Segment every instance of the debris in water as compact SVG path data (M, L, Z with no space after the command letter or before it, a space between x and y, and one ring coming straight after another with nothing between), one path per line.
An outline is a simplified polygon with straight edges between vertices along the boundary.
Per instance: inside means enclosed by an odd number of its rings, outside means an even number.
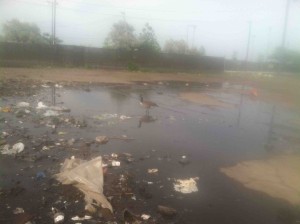
M70 218L74 221L80 221L92 219L92 216L84 215L86 216L82 217L77 216Z
M112 152L111 157L116 158L118 157L118 154L114 153L113 154Z
M46 117L57 116L61 115L56 111L51 110L47 110L43 115Z
M158 208L158 212L162 215L171 217L176 215L177 213L177 211L173 208L165 206L159 205Z
M7 113L12 112L12 108L7 106L5 108L4 106L1 110L2 112Z
M8 144L4 145L4 147L2 149L1 153L4 154L10 155L17 154L23 151L25 147L23 143L21 142L14 144L12 148L8 148L11 146Z
M15 214L21 214L25 212L23 208L18 207L12 212Z
M112 166L115 167L121 166L120 165L120 161L113 160L112 162Z
M148 220L151 216L147 214L142 214L141 217L143 220Z
M113 210L111 204L107 200L103 194L103 178L102 159L101 157L97 157L89 161L78 159L71 157L71 159L66 159L62 165L61 172L55 175L55 178L63 184L72 184L77 188L84 193L86 205L85 208L88 212L94 213L97 211L97 207L108 208L112 212Z
M49 107L47 106L42 102L38 102L38 104L36 108L37 109L45 109Z
M132 118L130 117L125 115L121 115L120 118L122 120L126 120Z
M174 186L175 191L182 192L180 193L186 194L199 191L198 190L196 180L200 179L197 176L196 178L182 179L176 179L174 185Z
M59 212L55 214L54 217L54 223L63 223L64 221L64 213L60 212Z
M39 180L44 179L46 176L44 172L42 171L38 172L36 175L36 179Z
M20 108L23 107L28 107L31 105L27 102L19 102L19 104L18 102L16 106Z
M181 165L185 166L183 165L188 165L190 162L188 158L184 155L182 156L181 156L180 160L178 161Z
M151 174L159 172L157 171L159 170L155 168L153 169L148 169L148 173Z
M64 135L68 133L66 132L60 131L62 132L58 132L58 135Z
M110 139L106 136L97 136L95 139L96 142L100 144L106 144L109 140Z

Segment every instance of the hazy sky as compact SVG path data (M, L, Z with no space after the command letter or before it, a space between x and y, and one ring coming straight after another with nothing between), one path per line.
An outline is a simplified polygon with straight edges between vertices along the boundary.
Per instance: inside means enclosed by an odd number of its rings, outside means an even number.
M122 19L123 11L127 21L135 27L136 35L140 32L143 26L147 22L154 28L156 35L162 47L168 38L188 40L189 45L204 46L206 50L207 55L232 57L232 52L236 51L241 59L245 58L249 21L252 21L252 29L250 59L256 60L259 54L266 54L280 44L282 36L283 23L286 0L176 0L70 0L57 0L57 35L66 44L101 47L111 28L112 24ZM25 22L32 22L37 24L43 32L51 33L51 0L0 0L0 28L5 21L15 18ZM300 1L291 0L290 15L287 39L287 47L300 50Z

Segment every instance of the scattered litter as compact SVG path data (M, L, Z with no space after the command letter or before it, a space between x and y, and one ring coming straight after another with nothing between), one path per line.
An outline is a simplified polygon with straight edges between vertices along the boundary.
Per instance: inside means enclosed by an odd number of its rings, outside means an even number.
M49 88L51 86L44 84L40 85L45 88Z
M113 154L112 152L111 157L116 158L118 157L118 154L114 153Z
M148 169L148 173L151 174L159 172L157 171L159 170L155 168L153 169Z
M38 172L36 175L36 179L39 180L44 179L46 176L44 172L42 171Z
M4 147L2 149L1 153L4 154L10 155L17 154L23 151L25 146L24 145L24 144L20 142L15 144L14 144L12 148L11 149L9 144L4 145Z
M86 216L82 217L77 216L70 218L74 221L80 221L92 219L92 216L84 215Z
M13 212L13 214L21 214L25 212L23 208L17 207Z
M49 107L47 106L42 102L38 102L38 104L36 108L37 109L45 109Z
M59 212L55 214L54 217L54 223L63 223L64 221L64 213L60 212Z
M1 110L2 112L7 113L12 112L12 108L10 107L3 107Z
M86 204L85 209L91 213L95 213L97 209L94 206L98 207L101 206L104 208L108 208L112 213L113 210L111 204L107 200L103 194L103 181L102 158L98 157L89 161L82 160L73 158L69 159L66 159L63 164L60 173L55 175L56 179L63 184L71 184L73 185L85 194L85 200Z
M18 102L16 106L20 108L23 107L28 107L31 105L27 102L19 102L19 104Z
M177 211L173 208L165 206L159 205L158 208L158 212L162 215L171 217L176 215L177 213Z
M191 162L190 161L184 154L183 156L181 156L180 160L178 162L182 165L187 165Z
M43 151L48 150L49 150L49 147L45 146L43 146L42 149Z
M59 116L60 114L56 111L51 110L47 110L43 115L46 117L55 116Z
M66 132L60 131L62 132L58 132L58 135L64 135L68 133Z
M141 217L143 220L148 220L151 216L147 214L142 214Z
M121 166L120 165L120 161L113 160L112 162L112 166L115 167Z
M106 144L109 140L110 139L106 136L97 136L95 139L96 142L102 144Z
M180 193L186 194L199 191L198 190L196 180L200 179L197 176L196 178L182 179L176 179L174 185L174 186L175 191L182 192Z
M125 120L133 118L125 115L121 115L120 118L121 120Z
M62 88L63 86L59 84L55 84L55 87L58 88Z

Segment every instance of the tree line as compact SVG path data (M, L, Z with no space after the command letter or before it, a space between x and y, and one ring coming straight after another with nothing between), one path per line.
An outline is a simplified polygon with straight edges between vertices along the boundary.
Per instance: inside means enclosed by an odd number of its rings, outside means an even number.
M135 28L125 20L122 20L113 24L113 25L109 33L104 42L104 47L107 48L117 49L136 50L141 50L144 52L160 52L182 54L205 55L205 51L204 46L198 49L194 47L190 48L187 43L183 40L178 40L170 39L165 42L163 49L161 47L157 39L153 28L150 24L146 23L139 34L140 35L135 35ZM52 44L53 40L53 36L48 33L42 33L37 25L33 23L22 22L16 19L8 21L3 25L3 36L0 36L0 41L20 43L43 44ZM62 40L56 37L55 39L55 43L58 44L62 43Z

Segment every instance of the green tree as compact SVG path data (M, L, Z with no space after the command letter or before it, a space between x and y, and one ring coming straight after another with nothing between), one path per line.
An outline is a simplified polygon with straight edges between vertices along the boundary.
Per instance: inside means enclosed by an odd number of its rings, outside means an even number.
M136 36L135 36L134 32L134 28L133 26L129 24L124 20L125 21L120 21L114 24L104 43L104 46L108 48L121 49L131 49L136 46L137 42Z
M169 53L183 54L187 54L188 52L188 46L184 40L176 40L170 39L165 43L164 48L164 52Z
M147 23L146 23L139 36L139 49L154 52L160 52L161 49L159 44L156 38L153 28Z
M3 41L10 42L23 43L44 44L48 44L52 43L51 39L52 37L48 34L46 34L42 35L39 28L36 24L21 22L17 19L13 19L13 20L8 21L4 24L3 29L4 36L3 37ZM57 38L56 39L56 43L60 43L62 41Z

